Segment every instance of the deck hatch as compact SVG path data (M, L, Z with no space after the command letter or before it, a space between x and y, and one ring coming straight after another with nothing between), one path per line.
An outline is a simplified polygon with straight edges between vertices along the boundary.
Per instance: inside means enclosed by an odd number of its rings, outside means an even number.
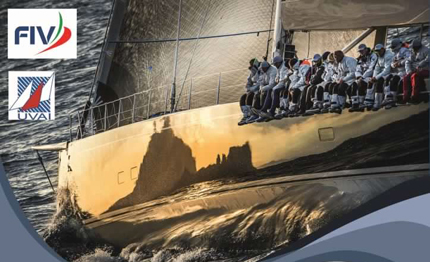
M326 128L322 128L318 129L319 138L321 142L328 141L333 141L335 140L335 136L334 129L332 127L328 127Z
M130 179L132 180L136 180L138 176L138 170L136 166L134 168L133 166L130 170Z
M118 184L122 184L125 183L125 175L124 171L122 171L118 173L117 176L117 180Z

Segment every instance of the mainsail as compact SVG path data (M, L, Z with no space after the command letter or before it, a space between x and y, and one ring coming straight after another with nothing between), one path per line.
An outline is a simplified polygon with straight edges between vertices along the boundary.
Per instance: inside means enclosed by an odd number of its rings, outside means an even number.
M330 30L353 29L363 29L371 27L402 25L409 24L428 23L429 13L428 0L415 0L411 1L397 0L294 0L284 0L282 6L283 24L284 28L299 30Z
M243 90L243 84L247 74L248 61L256 56L260 60L266 55L268 35L274 24L270 24L275 0L239 0L235 1L217 0L183 0L180 38L185 40L180 41L177 74L177 88L182 89L181 85L187 71L195 45L195 41L199 41L192 62L179 103L178 109L184 108L187 99L189 87L193 78L193 107L215 105L217 88L221 81L219 104L236 101ZM102 97L103 102L107 102L143 91L152 89L151 102L151 111L164 111L166 97L170 92L173 70L173 64L176 38L179 0L154 1L150 0L130 0L128 1L116 1L115 8L105 50L105 54L98 80L102 83L96 90L97 95ZM201 40L189 40L199 35L201 28ZM202 20L207 17L202 28Z
M397 0L360 1L356 0L341 1L329 0L277 0L164 0L160 1L146 0L115 0L106 41L104 46L96 79L97 84L93 100L103 103L112 102L94 111L94 116L98 131L145 119L157 113L169 112L172 81L178 23L178 13L181 8L180 40L177 66L175 106L179 110L236 102L244 89L244 81L248 73L247 66L250 59L255 57L261 60L265 56L272 53L273 43L268 44L273 35L274 28L279 29L279 20L274 19L275 8L282 19L283 43L295 43L298 58L308 58L315 53L341 49L368 28L373 27L427 22L428 6L423 0L408 2ZM377 36L373 33L363 42L372 47ZM86 116L82 116L82 122L86 121ZM346 55L357 56L351 52Z

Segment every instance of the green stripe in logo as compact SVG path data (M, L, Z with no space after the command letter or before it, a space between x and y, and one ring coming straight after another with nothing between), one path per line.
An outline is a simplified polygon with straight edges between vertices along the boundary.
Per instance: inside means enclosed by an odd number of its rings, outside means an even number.
M61 13L59 12L60 21L58 31L57 29L57 33L55 37L50 43L50 44L54 41L56 40L60 33L63 23L63 21Z

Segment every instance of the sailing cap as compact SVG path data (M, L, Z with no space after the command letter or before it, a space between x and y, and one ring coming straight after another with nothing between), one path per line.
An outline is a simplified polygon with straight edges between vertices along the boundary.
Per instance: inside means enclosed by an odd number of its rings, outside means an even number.
M378 51L382 49L383 47L384 49L384 45L382 44L377 44L374 49L376 51Z
M270 65L267 61L263 61L261 65L262 68L266 68L270 67Z
M401 46L402 43L400 39L396 38L394 38L391 42L390 48L393 49L395 49Z
M330 54L330 53L331 52L327 51L323 53L322 58L324 61L327 60L327 59Z
M315 54L312 61L315 62L319 61L321 59L321 55L319 54Z
M361 44L358 46L358 51L361 52L359 51L363 51L368 47L364 44Z
M258 66L259 62L257 58L254 58L250 60L250 65L257 66Z
M422 44L420 39L415 39L414 41L413 39L412 46L414 48L419 48L423 45Z
M278 56L277 56L273 58L273 64L278 63L282 63L283 61L282 57Z
M334 61L335 63L334 54L332 53L330 53L328 57L328 61L333 63Z

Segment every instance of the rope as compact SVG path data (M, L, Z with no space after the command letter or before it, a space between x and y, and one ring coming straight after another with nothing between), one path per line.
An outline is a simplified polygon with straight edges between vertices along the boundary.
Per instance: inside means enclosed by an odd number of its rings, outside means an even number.
M130 40L109 40L108 43L130 43L134 44L145 43L143 44L150 43L159 43L170 42L174 42L177 40L175 39L132 39ZM266 30L249 31L247 32L237 33L218 35L206 36L202 36L198 39L207 39L220 38L238 36L246 35L263 33L275 31L272 29L264 29ZM179 41L189 41L196 40L199 38L195 37L190 37L188 38L180 38Z
M98 62L96 71L94 77L93 84L91 87L91 88L88 99L89 102L92 95L95 84L96 86L97 77L101 60L106 44L107 41L106 40L108 35L109 27L110 29L111 20L113 15L113 11L115 6L115 1L117 0L112 0L112 6L109 17L108 22L105 33L102 50L101 50Z
M270 30L268 36L266 52L265 60L267 61L268 57L270 41L271 40L270 37L270 32L273 31L272 28L273 17L275 4L275 0L273 0L272 3L271 19L270 21L269 28Z
M174 112L176 111L181 97L186 80L190 70L193 59L195 55L195 52L197 48L198 44L202 31L203 28L206 22L207 16L209 12L210 8L210 6L212 2L209 2L205 15L200 28L199 31L197 39L194 46L191 59L190 59L186 73L182 83L180 93L179 93L177 101L173 111Z
M40 155L38 150L36 150L37 157L42 167L47 178L52 189L55 195L55 190L52 183L51 182L50 178L45 167L42 159Z
M307 43L308 41L307 45L308 43L307 48L307 54L306 58L309 58L310 50L310 31L308 31L308 39Z

